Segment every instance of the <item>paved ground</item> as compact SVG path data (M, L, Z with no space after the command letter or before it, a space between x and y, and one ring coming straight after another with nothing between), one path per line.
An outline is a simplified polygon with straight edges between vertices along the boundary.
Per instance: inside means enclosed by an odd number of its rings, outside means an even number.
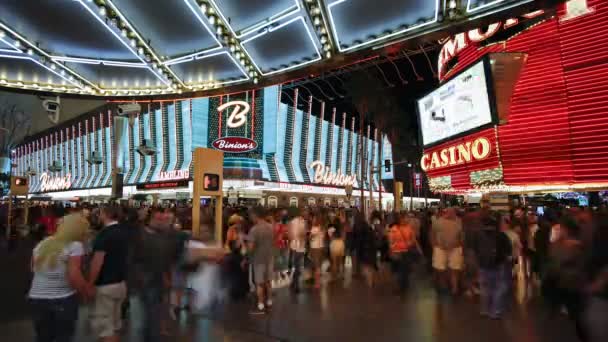
M405 298L395 296L390 285L382 285L373 290L368 288L360 281L343 281L330 284L320 291L307 290L298 295L292 295L285 289L277 290L274 308L270 314L263 316L248 315L249 303L227 304L221 312L205 316L183 317L172 328L175 336L166 341L217 341L234 342L301 341L373 341L490 342L514 341L521 342L565 342L576 341L572 326L564 316L548 317L534 299L523 304L514 303L506 318L498 322L479 317L476 303L469 299L438 295L430 287L425 277L421 277ZM33 341L33 336L24 297L27 274L16 269L28 264L17 257L9 258L5 255L0 255L2 276L0 295L0 341ZM135 305L132 314L130 328L125 335L125 340L131 342L138 341L140 309ZM87 334L84 308L76 342L93 341Z

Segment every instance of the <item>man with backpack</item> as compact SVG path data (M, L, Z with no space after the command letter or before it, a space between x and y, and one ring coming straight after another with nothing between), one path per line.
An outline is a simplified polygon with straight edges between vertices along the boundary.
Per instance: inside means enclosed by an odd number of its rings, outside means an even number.
M488 215L482 218L482 226L480 231L474 240L472 246L474 252L479 266L481 315L489 317L493 319L500 319L505 307L505 295L509 288L510 276L510 271L511 244L508 236L498 229L498 220L492 215Z

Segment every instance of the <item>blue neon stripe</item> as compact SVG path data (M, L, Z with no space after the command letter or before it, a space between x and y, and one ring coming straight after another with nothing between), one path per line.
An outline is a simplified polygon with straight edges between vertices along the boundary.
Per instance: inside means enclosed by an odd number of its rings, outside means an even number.
M304 182L304 178L300 166L301 144L302 134L303 118L303 114L301 110L296 110L295 114L293 138L292 157L292 164L296 181L300 182Z
M183 162L180 169L184 170L189 169L192 159L192 150L193 152L192 144L193 140L192 127L193 125L190 116L190 101L186 100L187 101L182 101L181 112L182 121L183 153ZM205 137L205 141L207 140Z
M274 157L278 175L280 181L289 182L288 176L284 162L287 125L287 115L288 105L281 103L279 106L279 110L277 114L277 127L276 146L277 150Z
M168 134L168 138L169 146L167 147L169 152L169 158L166 169L168 171L175 170L176 166L177 158L177 147L176 138L177 134L176 129L176 105L170 104L167 109Z
M76 157L77 159L77 154L75 150L75 138L72 138L69 143L70 143L70 151L71 157L70 155L71 161L70 165L71 173L71 180L74 181L77 174L76 168L78 163Z
M105 141L106 151L105 149L106 157L105 155L106 162L104 163L106 170L105 178L104 179L102 185L105 186L109 185L111 183L109 183L111 178L112 170L112 149L111 136L111 132L109 127L104 127L105 133Z
M154 181L158 180L158 178L164 162L164 156L163 152L165 147L163 143L162 111L159 109L154 111L155 119L155 141L154 143L157 151L156 156L156 164L152 174L151 180Z
M314 150L316 135L316 127L318 118L311 114L309 125L309 133L308 131L309 136L307 150L308 151L306 161L306 166L312 182L314 175L314 171L310 166L314 159Z
M123 174L125 175L125 179L129 177L130 168L128 155L129 145L129 138L127 122L124 118L119 117L115 117L113 120L114 134L116 145L115 149L116 153L115 160L116 158L116 167L122 170ZM105 134L108 136L109 132ZM111 150L111 147L108 148Z
M81 158L82 152L81 138L80 136L75 139L76 161L76 177L73 182L73 187L77 188L80 183L83 174L82 165L83 167Z
M324 164L326 161L326 159L328 151L328 139L329 123L323 119L322 124L321 139L320 158L319 158Z
M209 123L209 98L198 98L196 99L192 99L192 148L203 147L208 147Z
M333 125L333 129L332 156L332 160L331 164L333 173L336 173L338 168L340 167L338 159L338 151L339 137L339 133L340 127L336 125Z
M264 88L264 97L263 104L264 102L263 125L263 153L266 154L278 152L277 142L278 143L277 139L278 133L277 134L278 127L277 122L282 123L278 119L278 113L279 109L277 107L279 96L279 87L277 86ZM283 120L287 120L285 116Z
M127 182L130 184L134 184L137 183L137 176L140 170L140 161L141 157L135 150L133 156L134 157L133 162L133 169ZM140 140L139 122L140 118L136 118L133 127L133 139L134 145L129 148L134 150L138 147Z
M353 175L357 175L358 165L357 159L358 147L357 140L358 142L358 134L351 132L352 136L352 147L351 154L352 162L350 166L351 168L351 174Z
M102 128L99 129L99 130L95 132L95 134L97 138L97 150L102 157L104 153L103 146L103 141ZM101 181L103 176L103 167L104 163L96 166L97 172L97 177L95 181L95 186L98 187L102 185ZM109 161L105 163L106 164L111 164L111 158Z
M143 171L140 177L137 182L142 183L146 182L147 177L151 167L152 161L152 156L143 156L144 162ZM142 115L143 125L143 139L151 139L150 124L150 113L145 113Z
M85 142L85 152L83 157L83 161L86 165L85 166L85 172L87 176L83 181L82 186L84 188L90 187L91 180L94 176L94 170L92 166L86 160L89 158L90 154L94 147L94 142L92 141L93 137L92 132L86 135L84 142Z
M340 165L341 171L345 174L349 173L348 172L347 166L348 154L348 135L349 131L341 128L343 131L342 150L342 154L341 167Z

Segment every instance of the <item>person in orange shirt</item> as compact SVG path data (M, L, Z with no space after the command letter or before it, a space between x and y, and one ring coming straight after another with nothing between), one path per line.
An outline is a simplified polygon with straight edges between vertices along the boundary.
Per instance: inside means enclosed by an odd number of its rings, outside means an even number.
M415 234L411 226L408 222L406 217L401 215L398 223L392 223L389 225L388 236L390 252L390 256L393 270L396 273L399 287L400 294L403 294L409 285L409 275L412 261L411 256L420 248L417 244Z

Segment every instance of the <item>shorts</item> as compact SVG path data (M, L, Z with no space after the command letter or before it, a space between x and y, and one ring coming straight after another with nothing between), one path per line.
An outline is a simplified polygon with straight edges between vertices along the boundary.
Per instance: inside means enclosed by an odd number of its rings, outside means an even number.
M273 261L269 261L271 262L265 263L253 264L253 280L256 285L262 285L271 281L274 272L274 268Z
M343 257L345 254L345 244L343 240L341 239L335 239L331 241L330 246L330 255L333 257Z
M122 305L127 296L127 288L125 282L106 285L96 287L96 294L90 310L90 317L91 327L95 337L100 338L108 337L116 335L118 331L122 329L121 312Z
M461 247L455 248L448 250L446 250L436 247L433 250L433 256L432 260L433 268L440 271L444 271L448 269L458 271L462 270L464 265L463 255L463 251Z
M311 248L309 252L309 255L313 265L315 269L320 269L322 265L324 259L324 255L325 249L323 248Z

